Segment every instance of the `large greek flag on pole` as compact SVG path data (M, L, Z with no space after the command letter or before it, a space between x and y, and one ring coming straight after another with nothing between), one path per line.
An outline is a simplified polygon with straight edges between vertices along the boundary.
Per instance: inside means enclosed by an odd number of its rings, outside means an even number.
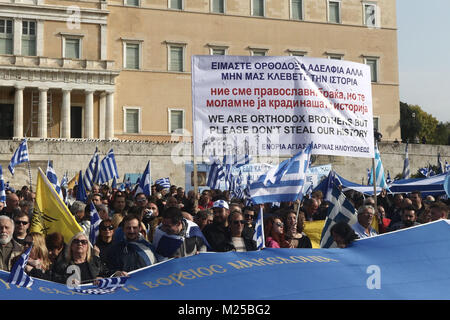
M305 181L311 153L312 149L312 143L307 146L307 148L297 154L293 157L284 161L277 166L270 169L267 173L260 176L257 181L251 184L250 189L250 193L253 203L257 204L277 202L285 202L294 201L302 196L302 191Z
M150 166L150 162L149 160L142 176L141 177L137 188L135 194L143 193L148 196L152 195L151 194L151 181Z
M207 180L207 184L210 188L211 189L218 189L220 180L224 178L225 177L225 173L223 167L218 158L210 158L211 164L209 171Z
M85 189L88 191L92 189L93 184L98 182L99 174L99 155L97 147L90 161L88 167L85 172L84 179L83 178Z
M263 208L260 208L260 210L255 227L255 232L253 236L253 240L256 242L258 251L260 249L266 248L265 247L264 229L263 220Z
M382 188L389 190L386 180L382 163L379 150L378 149L378 145L375 145L375 172L376 186ZM372 184L373 186L373 170L370 177L371 186Z
M55 171L53 167L53 164L51 160L49 160L48 163L46 173L47 178L54 188L56 192L63 201L64 199L60 184L58 181L58 179Z
M118 171L113 150L114 149L110 149L107 155L102 160L100 163L100 170L98 182L101 183L106 183L110 180L114 178L118 178L120 177Z
M32 244L27 250L23 253L22 254L14 265L10 273L8 281L9 283L22 287L30 287L33 283L33 279L25 273L25 267L27 264L31 250L33 246Z
M8 167L12 175L14 175L14 167L19 164L25 162L29 161L28 152L27 141L25 138L20 144L14 153L12 158Z
M95 245L97 238L99 234L99 226L102 220L100 218L96 208L93 202L91 202L90 205L90 212L91 222L90 227L89 240L92 245Z
M350 202L345 196L338 188L335 184L333 186L330 203L328 208L328 212L324 227L322 231L321 240L320 244L321 248L326 248L335 247L334 239L332 237L330 233L331 227L338 222L342 221L347 222L350 226L357 222L357 217L356 210Z
M406 144L405 153L405 157L403 171L403 175L402 173L403 179L409 179L410 175L409 157L408 154L408 143Z
M3 202L4 204L5 207L6 205L6 190L3 175L2 171L2 167L0 164L0 202Z

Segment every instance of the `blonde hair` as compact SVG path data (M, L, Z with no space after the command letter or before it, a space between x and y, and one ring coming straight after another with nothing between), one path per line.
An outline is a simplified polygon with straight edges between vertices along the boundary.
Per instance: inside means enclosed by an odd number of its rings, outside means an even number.
M51 262L48 255L48 250L46 246L45 239L44 235L34 232L32 232L27 235L31 237L32 237L33 245L30 255L35 257L36 259L40 259L41 261L41 269L45 271L49 269Z
M88 242L87 247L88 245L86 257L86 261L89 262L91 259L91 244L89 241L89 239L84 232L85 231L83 231L74 235L69 242L66 248L65 255L66 262L71 263L73 259L71 247L74 240L80 238L78 237L83 236Z

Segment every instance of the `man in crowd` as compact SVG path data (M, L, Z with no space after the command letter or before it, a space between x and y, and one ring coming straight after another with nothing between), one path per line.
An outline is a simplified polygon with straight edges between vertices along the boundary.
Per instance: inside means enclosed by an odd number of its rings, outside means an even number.
M140 232L140 226L141 222L138 216L130 214L123 217L123 229L124 237L113 244L111 248L108 252L107 261L108 269L116 276L126 276L128 272L151 265L157 262L158 260L153 247L150 243L143 238Z
M416 217L418 217L424 212L426 208L422 201L421 192L419 191L414 191L410 194L410 198L412 202L412 206L414 207Z
M358 221L351 226L360 239L365 238L371 237L377 235L377 232L371 227L372 221L375 215L375 210L373 206L369 205L363 205L358 209L357 216Z
M6 197L6 205L0 213L0 215L5 215L11 218L13 217L14 209L20 209L19 202L19 197L14 193L8 193Z
M214 214L213 223L208 225L203 229L203 233L211 247L212 251L221 252L227 252L225 244L227 243L228 235L228 229L229 223L228 219L230 212L228 203L224 200L218 200L213 203L213 212Z
M442 202L439 201L434 203L430 206L431 210L431 221L435 221L441 219L448 219L448 212L449 210L447 205L446 205Z
M12 260L16 257L22 254L24 248L13 239L14 227L14 223L12 219L5 215L1 215L0 218L0 269L6 271L11 271L12 267L13 267Z
M207 242L205 238L197 224L184 218L180 208L172 207L166 210L161 222L160 226L156 228L153 240L153 244L158 254L167 258L191 256L200 252L206 252L207 248Z
M25 213L24 212L20 212L16 214L15 214L13 219L15 227L14 229L13 238L15 241L22 245L24 245L25 239L28 233L28 230L30 226L30 220L29 216Z
M402 219L401 221L391 225L388 230L389 231L393 231L401 229L408 228L412 226L419 225L419 224L420 223L416 222L417 216L415 211L415 207L411 206L408 206L402 209Z

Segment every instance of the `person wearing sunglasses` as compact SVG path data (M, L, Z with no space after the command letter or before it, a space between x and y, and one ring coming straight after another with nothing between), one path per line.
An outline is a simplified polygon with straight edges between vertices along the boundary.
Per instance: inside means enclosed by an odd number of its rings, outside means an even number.
M114 226L112 224L112 220L108 218L103 220L102 221L99 226L99 235L95 244L99 251L99 256L102 261L102 262L106 263L107 259L107 254L113 243Z
M266 243L266 247L271 248L288 248L290 247L289 243L285 239L284 228L284 224L280 218L276 216L271 216L265 220L264 225L265 239Z
M24 240L24 252L30 248L28 247L32 247L27 264L25 268L26 273L33 277L47 280L51 280L51 273L50 275L51 263L48 251L46 244L44 235L34 232L29 233Z
M30 224L30 220L27 214L21 211L20 211L16 214L15 214L13 218L15 227L14 230L13 239L17 242L22 245L24 245L24 242L27 235Z
M249 233L242 232L246 226L247 222L244 218L242 212L236 210L232 211L229 217L230 223L229 221L230 235L228 244L230 247L228 251L236 251L241 252L250 251L254 251L257 249L256 242L252 238Z
M89 282L99 278L108 276L109 272L98 256L92 254L91 245L85 233L83 232L79 232L70 240L66 248L64 259L57 261L54 270L53 281L68 284L68 280L71 285Z

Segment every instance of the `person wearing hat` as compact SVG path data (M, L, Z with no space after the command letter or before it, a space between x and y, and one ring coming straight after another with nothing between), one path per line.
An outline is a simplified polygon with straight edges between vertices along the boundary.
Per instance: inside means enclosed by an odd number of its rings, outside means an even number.
M219 252L223 252L227 251L225 244L227 243L229 228L228 230L229 224L228 218L230 213L228 203L224 200L218 200L213 203L212 209L214 214L213 223L209 224L203 229L203 233L205 237L210 245L212 251Z

